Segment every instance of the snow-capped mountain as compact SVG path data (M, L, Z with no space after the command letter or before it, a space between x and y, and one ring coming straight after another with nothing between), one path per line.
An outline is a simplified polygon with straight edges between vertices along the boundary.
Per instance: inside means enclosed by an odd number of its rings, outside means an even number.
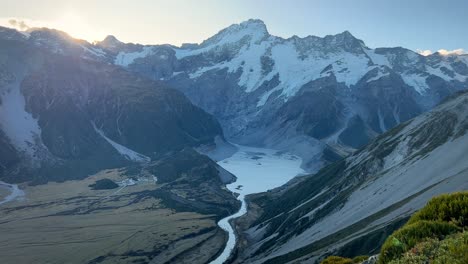
M332 160L339 154L346 153L351 149L362 146L377 135L431 108L446 96L456 91L468 88L468 55L452 55L446 56L436 53L426 57L405 48L381 48L371 49L348 32L322 37L310 36L302 38L296 36L286 39L270 35L264 23L259 20L251 20L226 28L200 44L185 44L180 47L166 45L148 46L121 43L112 35L96 45L95 49L107 51L112 62L129 70L150 78L163 81L180 90L194 103L218 118L228 138L235 142L252 145L263 145L279 149L287 149L305 158L306 166L313 170L320 168L325 160Z
M47 29L39 29L24 33L0 27L0 178L13 182L30 180L41 181L79 178L101 169L126 165L133 162L147 162L152 158L170 151L177 151L187 147L196 147L201 145L214 143L215 137L223 138L221 127L213 117L191 103L182 93L163 84L136 75L116 66L101 61L110 55L86 42L73 39L61 32Z
M380 48L372 49L348 32L322 37L310 36L302 38L296 36L286 39L269 34L264 23L259 20L249 20L231 26L199 44L185 44L180 47L168 45L146 45L122 43L113 35L95 44L74 40L63 32L47 29L32 29L22 33L4 28L0 30L4 38L20 39L54 54L74 56L84 60L116 65L138 74L170 85L183 92L192 102L217 118L229 140L242 144L271 147L280 150L287 150L302 157L306 168L314 172L327 163L335 160L366 144L377 135L417 115L430 109L442 99L454 92L468 88L468 56L434 54L427 57L403 48Z
M468 189L468 162L466 158L468 151L468 93L464 92L448 100L434 109L396 127L381 135L364 148L343 160L327 166L314 175L302 177L289 185L271 192L255 195L249 198L252 213L241 221L246 226L244 236L248 242L242 249L237 261L244 263L312 263L325 254L354 255L376 253L385 238L414 212L426 204L429 199L438 194Z

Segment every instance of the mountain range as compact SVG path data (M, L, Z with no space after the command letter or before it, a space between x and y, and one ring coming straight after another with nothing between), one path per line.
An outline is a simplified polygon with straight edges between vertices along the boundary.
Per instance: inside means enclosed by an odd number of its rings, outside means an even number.
M304 167L311 171L316 171L324 165L361 147L380 134L432 108L448 95L468 87L468 55L444 55L437 53L425 56L401 47L371 49L349 32L322 37L309 36L302 39L296 36L286 39L270 35L264 23L259 20L249 20L239 24L232 25L199 44L185 44L180 47L165 45L148 46L125 44L110 36L95 46L105 51L107 61L149 78L162 81L183 92L192 102L217 118L229 140L241 144L262 146L291 151L304 159Z
M240 203L225 186L236 178L214 162L235 151L235 144L269 148L299 156L308 174L297 177L282 187L247 197L248 213L234 222L240 240L231 261L235 263L313 263L332 253L344 256L376 253L386 237L435 194L468 189L467 137L468 117L468 55L436 53L424 56L405 48L371 48L347 31L334 35L281 38L270 34L262 20L250 20L228 27L199 44L168 45L145 45L121 42L114 35L94 43L75 39L61 31L45 28L34 28L23 31L0 27L0 181L48 186L52 182L74 189L69 180L82 180L80 187L97 200L83 206L80 194L65 199L74 210L47 206L61 202L54 197L45 199L32 190L39 200L1 212L21 212L27 208L42 208L53 216L73 217L124 208L135 214L154 210L183 220L187 217L208 227L191 226L194 233L180 233L150 249L140 243L117 254L108 250L97 256L84 256L82 260L95 263L143 257L146 262L159 260L163 263L175 260L190 262L197 258L212 260L219 254L226 237L216 225L216 221L238 210ZM113 180L148 182L152 175L157 186L148 191L138 189L119 194L114 200L86 189L89 179L103 180L108 173ZM139 207L146 199L154 199L153 207ZM181 242L191 240L182 251L177 250ZM119 199L128 201L127 205L118 204ZM13 222L7 217L1 224Z

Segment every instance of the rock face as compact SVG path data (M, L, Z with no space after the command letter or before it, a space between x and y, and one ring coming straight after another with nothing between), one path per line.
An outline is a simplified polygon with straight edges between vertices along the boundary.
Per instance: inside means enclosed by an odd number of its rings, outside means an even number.
M18 32L6 29L0 32L0 146L0 178L12 181L23 181L28 180L41 181L80 178L104 168L119 166L134 162L145 162L166 152L213 143L215 137L223 137L221 127L213 117L194 105L179 91L168 88L162 83L139 77L119 67L107 64L100 59L105 57L89 44L72 39L62 33L51 30L41 30L32 32L26 36Z
M250 197L251 208L258 208L256 220L250 220L250 228L244 229L248 244L243 252L238 255L238 261L245 263L286 263L292 261L312 262L324 255L352 256L376 252L389 234L400 225L416 210L422 207L429 199L438 194L468 189L468 163L466 159L468 148L468 93L465 92L451 97L430 112L423 114L392 129L379 136L368 145L345 159L327 166L314 175L303 177L280 189Z
M468 88L468 55L444 56L438 53L425 57L404 48L370 48L348 32L322 37L309 36L304 38L294 37L286 39L270 35L261 20L250 20L240 24L232 25L200 44L187 44L177 48L169 45L145 46L122 43L111 37L97 44L96 48L110 51L111 61L129 70L150 78L163 81L182 91L193 103L215 116L221 124L228 138L237 143L268 146L280 149L287 149L301 155L312 171L319 168L328 160L333 160L333 152L341 154L362 146L377 135L433 107L443 98L459 90Z

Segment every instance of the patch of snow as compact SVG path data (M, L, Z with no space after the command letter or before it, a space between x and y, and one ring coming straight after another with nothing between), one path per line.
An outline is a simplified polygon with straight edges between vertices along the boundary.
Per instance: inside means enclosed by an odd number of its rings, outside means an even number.
M106 54L102 49L98 48L87 48L87 47L82 45L83 50L91 54L92 54L97 57L105 57Z
M20 152L24 153L31 158L34 158L38 145L42 146L41 140L41 130L37 121L30 113L25 110L25 99L20 90L19 79L15 82L5 87L4 92L0 94L2 103L0 105L0 126L15 148Z
M270 90L266 92L262 95L260 97L257 103L257 107L260 107L264 105L268 100L271 95L272 94L277 91L281 90L281 86L280 85L276 87L275 88Z
M133 186L137 184L136 181L130 178L126 178L128 179L125 179L121 181L117 182L117 183L120 187Z
M181 59L185 57L198 55L220 47L230 44L236 43L240 41L246 37L250 38L250 43L258 42L266 36L267 32L263 29L263 25L259 25L258 23L253 23L248 21L237 25L233 25L228 28L220 34L215 37L218 39L212 39L210 44L202 48L194 49L181 49L179 48L175 49L176 53L176 58Z
M153 47L151 46L146 46L142 48L142 51L132 52L131 53L121 52L116 56L114 63L121 66L126 67L133 63L136 59L141 58L143 58L153 54Z
M418 60L421 55L417 53L410 50L409 49L406 53L406 56L409 60L414 61Z
M468 77L466 76L461 75L455 72L451 66L447 63L446 62L442 62L439 66L440 67L435 68L428 66L426 66L426 69L428 73L439 77L449 82L453 80L457 80L461 82L464 82ZM448 75L439 68L444 67L448 69L453 71L454 75L454 77L452 77Z
M6 188L10 190L10 194L6 196L3 200L0 200L0 205L13 201L25 195L24 191L23 191L15 184L9 184L2 181L0 181L0 188Z
M244 45L238 53L236 57L229 61L222 62L215 65L201 68L190 74L190 78L196 78L207 72L215 69L218 70L227 68L229 73L234 73L241 69L242 73L238 81L239 86L244 87L246 92L251 92L254 90L264 82L272 79L275 73L270 73L265 76L262 72L261 58L267 51L267 50L271 45L274 40L271 39L257 43L252 43L249 45Z
M389 169L395 166L400 165L400 163L404 161L407 156L409 152L409 149L408 144L409 140L407 137L405 140L399 143L393 151L393 152L384 158L384 164L383 168L384 170Z
M379 127L382 133L386 131L387 131L387 129L385 125L384 119L381 112L380 108L379 107L378 113L379 123Z
M368 62L369 62L367 57L363 55L359 55L357 56L351 53L343 53L340 59L336 61L333 65L335 71L334 73L336 77L338 82L343 82L349 87L356 84L365 74L377 66L368 66Z
M387 72L383 72L379 70L376 76L371 78L367 80L367 83L372 82L378 80L383 77L388 76L389 76L389 73Z
M173 72L172 77L174 77L185 72L181 71L178 71L180 72Z
M401 76L405 83L410 86L414 88L416 92L420 94L424 94L429 88L429 87L426 81L427 77L427 76L420 75L414 74L403 73Z
M374 51L376 50L370 50L364 49L365 53L369 56L374 64L383 66L392 67L388 59L385 55L378 54Z
M401 121L399 115L399 113L397 107L398 106L395 106L392 112L394 118L398 125L399 123L400 125Z
M271 80L274 76L279 75L280 84L276 87L272 87L271 90L265 92L258 100L257 105L259 107L264 105L270 95L275 91L282 91L281 95L286 99L294 95L305 84L311 81L325 76L322 72L324 68L331 64L334 69L326 74L333 72L339 82L345 83L348 87L355 84L370 70L378 66L369 66L369 58L364 54L354 54L342 51L330 52L326 53L319 50L312 50L305 57L299 53L298 49L292 40L283 40L271 36L267 38L263 36L257 36L258 41L251 41L243 45L235 57L229 61L225 61L212 65L199 68L195 71L189 74L190 78L197 78L206 73L213 70L227 69L231 74L241 70L241 74L238 82L239 86L243 87L247 93L255 91L259 87L266 81ZM209 46L199 49L187 50L176 49L176 55L179 59L184 57L197 55L204 52L216 50L214 46ZM262 57L269 57L273 62L272 70L267 73L263 72L261 60ZM231 37L229 41L234 40L240 40L236 37ZM223 40L215 45L220 45L226 42Z
M301 58L296 48L292 43L286 42L286 43L273 46L271 50L271 56L274 61L274 71L272 76L279 74L280 84L282 94L287 98L295 95L300 88L305 84L311 81L326 76L320 73L330 64L334 67L332 71L327 72L329 74L332 72L336 77L338 82L343 82L348 86L354 85L369 71L368 62L368 58L363 55L357 55L346 52L331 53L326 55L319 52L312 53L306 58Z
M142 154L136 152L124 146L119 144L116 142L105 136L104 132L102 130L98 129L94 123L92 123L93 126L96 132L110 144L113 146L115 150L127 159L130 160L138 162L148 162L152 159Z

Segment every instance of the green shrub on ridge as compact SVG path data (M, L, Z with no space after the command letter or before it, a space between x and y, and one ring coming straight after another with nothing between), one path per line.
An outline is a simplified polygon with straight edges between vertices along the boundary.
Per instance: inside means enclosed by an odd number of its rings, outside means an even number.
M452 222L461 227L468 227L468 192L459 192L457 193L440 195L430 200L424 208L414 214L410 219L407 224L412 224L422 220L443 221L448 222Z
M422 263L441 264L464 264L468 263L468 232L463 232L452 235L443 240L433 239L429 239L416 245L416 246L407 252L401 257L388 263L391 264L418 264Z
M378 262L379 264L394 263L426 263L420 259L435 253L439 250L430 246L431 245L442 246L445 238L449 235L462 232L468 225L468 192L459 192L457 193L440 195L431 199L427 205L413 215L407 223L401 228L393 233L385 242L381 250ZM468 240L463 240L453 250L454 253L457 248L464 248L468 247ZM424 249L424 254L412 254L419 249ZM398 262L403 256L407 256L404 262ZM460 258L464 260L464 255L461 253ZM439 252L440 257L445 255ZM442 263L453 263L451 262L439 262Z
M353 264L353 263L352 259L335 256L329 256L320 263L323 264Z
M406 252L412 248L418 243L430 238L442 239L446 236L460 231L459 227L451 223L439 221L427 221L419 221L415 223L407 225L396 231L387 239L382 247L379 258L379 263L386 263L392 260L400 257Z

